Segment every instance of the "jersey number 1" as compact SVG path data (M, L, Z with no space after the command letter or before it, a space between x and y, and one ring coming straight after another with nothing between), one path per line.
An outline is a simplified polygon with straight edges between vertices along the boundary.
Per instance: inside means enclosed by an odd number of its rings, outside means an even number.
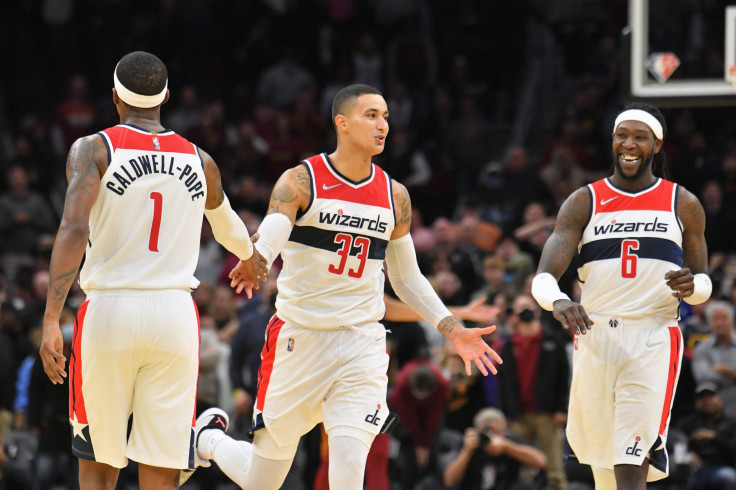
M343 274L349 255L354 243L354 247L361 248L356 257L361 261L357 268L348 270L348 276L355 278L360 278L363 273L370 245L370 240L365 237L355 237L355 240L351 234L338 233L333 241L341 246L337 253L340 257L340 261L338 265L329 265L328 271L334 274Z
M633 252L639 249L639 240L623 240L621 244L622 271L621 272L623 278L632 278L636 277L638 256Z
M158 242L161 222L163 199L161 193L157 192L151 192L150 199L153 200L153 215L150 233L149 236L149 251L154 252L159 252L158 247Z

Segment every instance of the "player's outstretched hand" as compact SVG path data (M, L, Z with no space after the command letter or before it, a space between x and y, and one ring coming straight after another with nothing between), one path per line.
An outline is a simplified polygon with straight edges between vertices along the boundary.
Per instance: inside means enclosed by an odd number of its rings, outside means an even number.
M559 299L553 303L553 315L562 325L566 329L570 331L574 334L580 334L585 335L592 327L594 323L588 316L584 308L579 304L566 299Z
M504 363L501 358L485 341L481 336L489 334L496 330L496 325L483 328L466 328L457 323L448 337L453 343L457 352L461 357L465 363L466 373L471 376L471 363L473 361L483 375L487 376L489 371L495 375L497 371L494 361L498 364Z
M673 296L682 299L691 296L694 292L694 276L689 268L683 268L676 271L670 271L665 274L666 283L673 291Z
M64 379L67 375L65 368L66 358L63 354L63 338L58 321L54 322L44 323L40 353L45 373L54 384L63 384Z

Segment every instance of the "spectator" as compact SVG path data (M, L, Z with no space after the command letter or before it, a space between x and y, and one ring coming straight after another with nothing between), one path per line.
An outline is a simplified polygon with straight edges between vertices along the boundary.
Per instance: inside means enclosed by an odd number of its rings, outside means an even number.
M45 232L49 232L55 223L49 205L41 195L30 188L27 171L22 167L17 165L10 168L7 175L8 181L8 190L0 195L0 231L4 237L2 247L6 253L4 263L9 277L13 279L15 271L19 265L31 262L30 254L35 250L41 235Z
M401 442L401 453L399 457L402 469L400 480L404 488L409 488L431 472L430 458L430 448L440 428L445 409L445 402L448 390L448 384L437 367L429 360L419 359L407 363L400 371L388 400L389 408L398 413L406 430L404 435L397 434Z
M300 93L305 89L315 85L313 75L296 60L293 48L287 47L279 60L264 71L258 81L257 94L258 99L279 109L285 110L295 103Z
M563 466L563 428L565 424L569 392L569 367L567 354L564 346L555 335L543 330L540 320L540 310L535 300L530 296L522 294L515 299L513 305L511 336L501 350L505 368L499 371L499 407L511 421L511 429L530 445L538 441L541 449L545 454L547 463L545 468L548 486L553 489L568 489Z
M95 108L89 98L87 78L83 75L78 74L73 76L69 82L67 96L59 105L56 110L54 131L56 135L56 151L57 155L63 155L75 140L89 133L95 120Z
M679 424L679 428L689 437L688 448L690 452L692 473L689 487L693 490L707 490L715 488L736 490L736 468L734 464L736 460L736 419L725 415L723 411L724 400L717 394L717 385L710 380L699 383L696 389L696 413L685 419Z
M360 37L359 44L352 54L352 61L354 77L352 83L359 83L373 86L381 90L382 86L383 57L379 51L375 36L369 32L364 32Z
M443 427L462 433L465 429L473 425L473 417L482 408L484 395L482 389L481 381L475 372L470 375L466 373L462 359L457 353L452 343L445 343L442 354L440 367L449 384L448 396Z
M535 488L520 482L520 471L522 464L542 469L546 463L545 454L533 447L517 441L514 436L507 432L506 418L500 410L493 408L485 408L478 413L474 420L474 426L465 430L464 436L457 434L454 445L455 450L444 456L440 465L444 485L451 489L474 490L496 489L497 490L524 489Z
M219 341L228 345L238 330L240 325L234 301L234 294L231 288L225 285L216 287L207 311L214 321Z
M711 332L710 337L697 345L693 353L693 371L696 382L701 383L705 381L710 381L715 383L721 388L733 386L736 381L736 337L734 331L734 307L728 302L721 300L713 300L706 307L705 313Z
M506 293L507 288L506 261L498 255L490 255L483 260L483 275L484 283L483 287L474 293L473 297L484 297L489 304L493 304L497 295Z

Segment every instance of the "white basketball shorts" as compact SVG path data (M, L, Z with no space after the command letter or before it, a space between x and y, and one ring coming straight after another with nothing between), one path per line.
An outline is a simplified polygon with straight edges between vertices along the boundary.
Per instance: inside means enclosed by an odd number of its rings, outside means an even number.
M595 323L587 335L575 335L573 351L573 372L566 435L571 448L580 462L606 468L621 464L641 465L646 457L650 459L648 482L664 478L669 472L668 456L665 446L672 404L680 370L683 349L681 333L676 321L658 318L638 320L590 315Z
M319 422L323 422L328 435L334 428L338 431L343 427L353 429L352 433L365 434L364 441L370 446L373 438L380 430L389 411L386 402L388 355L386 349L386 331L379 322L355 326L346 326L336 330L317 330L300 327L274 316L269 322L263 349L252 430L266 428L279 447L293 445Z
M77 314L70 365L70 420L72 427L72 451L79 458L100 462L119 468L126 466L129 459L152 466L184 469L193 467L193 433L199 357L199 327L198 314L190 293L182 290L126 290L104 291L91 291ZM128 436L128 422L132 413L132 428Z

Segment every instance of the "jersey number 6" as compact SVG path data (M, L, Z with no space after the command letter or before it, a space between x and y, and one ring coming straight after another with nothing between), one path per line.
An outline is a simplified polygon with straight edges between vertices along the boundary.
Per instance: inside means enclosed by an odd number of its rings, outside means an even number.
M621 273L623 278L632 278L636 277L638 256L633 252L639 249L639 240L623 240L621 244L622 250L621 248L622 269Z
M359 278L362 276L369 250L370 244L370 240L365 237L354 237L350 234L338 233L333 241L341 246L337 253L340 257L340 261L338 265L329 265L328 270L331 273L340 275L344 272L348 257L353 246L360 249L356 257L361 262L356 269L348 269L348 276L355 278Z

